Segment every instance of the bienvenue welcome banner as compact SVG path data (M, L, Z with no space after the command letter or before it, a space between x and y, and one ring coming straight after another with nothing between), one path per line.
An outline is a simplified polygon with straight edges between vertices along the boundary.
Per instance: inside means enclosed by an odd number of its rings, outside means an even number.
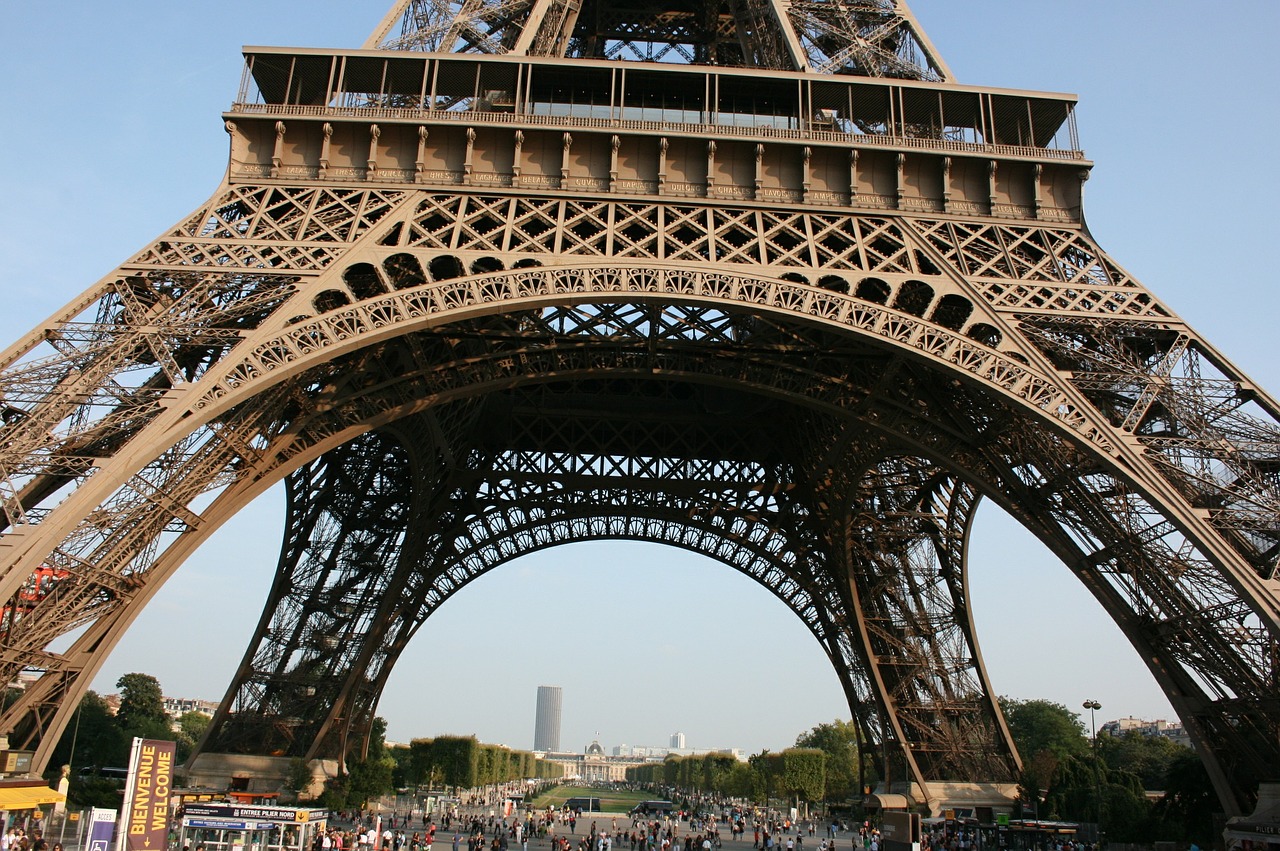
M121 851L165 851L167 845L173 772L176 743L172 741L147 740L134 738L125 793Z

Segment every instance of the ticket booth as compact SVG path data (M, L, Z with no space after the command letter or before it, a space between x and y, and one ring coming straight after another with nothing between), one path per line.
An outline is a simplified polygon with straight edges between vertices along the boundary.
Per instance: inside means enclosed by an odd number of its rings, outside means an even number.
M234 803L200 803L185 804L178 841L178 848L190 847L194 851L202 847L204 851L309 851L314 838L327 829L328 810L284 807L243 805Z
M0 780L0 833L12 826L22 827L29 830L39 826L44 815L43 806L65 803L67 796L37 780Z

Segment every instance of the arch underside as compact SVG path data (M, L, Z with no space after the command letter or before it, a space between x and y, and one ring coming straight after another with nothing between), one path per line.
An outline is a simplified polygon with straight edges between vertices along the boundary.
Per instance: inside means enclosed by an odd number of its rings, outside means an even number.
M796 611L832 660L855 716L873 741L890 742L911 779L1010 778L1018 763L993 705L966 602L963 545L978 493L998 501L1060 556L1128 635L1194 736L1230 809L1280 760L1274 567L1278 551L1274 414L1229 367L1072 229L898 217L506 198L383 190L253 189L232 188L56 319L6 354L4 380L5 587L12 596L0 659L8 677L27 667L48 672L0 720L14 745L47 757L74 703L128 622L188 552L264 487L288 474L290 513L275 586L208 746L324 756L357 753L395 658L423 620L459 586L525 551L570 540L613 536L662 541L710 555L753 577ZM61 570L51 594L24 599L18 585L38 563ZM29 544L60 522L67 531L46 547ZM72 632L71 649L55 654L49 644Z
M935 465L912 458L883 457L858 442L817 464L862 465L857 494L841 493L828 469L815 469L810 452L830 449L826 424L761 399L685 382L587 378L544 384L418 414L331 451L289 477L289 529L267 615L205 746L216 751L282 752L304 757L345 755L351 733L362 739L392 662L422 621L470 580L524 553L570 541L620 538L667 543L708 555L747 574L779 597L808 626L838 671L852 707L871 740L909 741L915 774L936 779L1014 779L1014 761L974 648L962 581L963 528L974 502L972 490ZM844 503L853 498L861 514L884 509L869 502L891 490L907 519L860 535L853 550L843 546ZM872 659L895 717L886 719L865 671ZM788 451L784 437L805 428L816 443ZM400 487L392 496L378 482L393 469ZM420 515L404 516L404 505L427 505Z
M429 598L458 582L445 566L470 554L467 579L530 548L575 539L550 536L571 527L510 516L533 507L545 510L562 498L582 524L659 521L653 541L696 535L696 548L758 578L767 564L774 572L762 582L797 611L836 665L853 710L873 741L890 741L916 779L1008 778L1014 759L997 721L969 619L963 578L963 543L978 490L996 499L1065 559L1135 643L1180 707L1218 739L1253 754L1266 745L1269 708L1263 655L1231 661L1223 645L1239 632L1206 633L1192 625L1213 599L1212 616L1247 621L1247 611L1165 518L1095 457L979 389L889 351L786 323L717 312L725 339L751 334L787 344L706 351L700 344L655 345L652 335L620 340L616 321L595 347L581 348L582 323L568 315L662 315L651 305L548 309L403 338L326 368L331 407L344 418L395 422L421 398L452 398L445 386L429 382L460 368L446 384L485 393L450 430L435 422L410 429L436 476L463 476L426 491L459 502L431 510L443 527L434 543L445 562L424 570L441 584L408 609L393 638L378 633L341 642L345 653L361 647L383 655L333 678L332 710L299 734L275 728L272 748L303 755L337 753L364 729L397 651L436 604ZM242 706L249 720L302 717L280 709L270 683L290 680L292 660L311 654L319 664L333 664L327 653L304 647L308 612L318 611L325 597L277 601L225 706ZM294 575L317 566L290 554L335 553L311 540L301 507L343 504L322 489L302 489L309 466L291 478L296 493L277 582L279 588L321 589L325 583ZM717 528L708 518L750 516L783 561L755 555L760 568L725 557ZM441 556L423 542L400 557L400 574L378 574L385 583L405 582ZM1242 703L1209 697L1242 683L1255 690L1263 709L1251 720L1236 713ZM385 615L370 613L404 588L367 591L351 617L386 627ZM490 435L507 452L453 449L440 436L454 430L475 440ZM499 364L539 365L531 388L501 390L513 376L494 373ZM416 361L449 353L433 376L403 377L410 351ZM492 477L515 489L517 508L496 498ZM264 738L222 739L222 748L263 748ZM527 348L530 324L541 326L549 337ZM1231 769L1265 772L1265 759ZM334 423L317 416L321 435L335 433ZM279 642L270 624L286 625L289 639ZM677 310L665 320L677 325L691 322ZM1182 613L1155 625L1154 611ZM766 496L779 506L771 513L755 502ZM556 352L548 344L559 336L566 347ZM342 526L320 537L343 539ZM799 599L783 588L809 588ZM462 470L442 471L440 457ZM356 510L355 517L395 513Z

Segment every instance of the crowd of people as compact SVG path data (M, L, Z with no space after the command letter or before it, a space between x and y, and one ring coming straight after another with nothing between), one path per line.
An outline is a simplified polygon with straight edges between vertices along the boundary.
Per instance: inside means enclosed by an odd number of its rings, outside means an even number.
M498 797L468 796L432 814L391 814L378 821L368 814L347 814L353 822L349 830L334 829L313 851L530 851L531 842L538 851L718 851L730 840L744 851L749 838L753 851L882 851L884 837L873 821L851 824L839 818L821 821L810 818L793 819L777 810L732 806L714 800L685 802L689 808L666 813L619 816L594 814L566 808L520 809L504 813ZM920 839L920 851L977 851L984 847L977 831L960 822L926 825ZM1044 851L1097 851L1095 846L1068 838L1034 845ZM443 842L447 848L435 849L436 842Z
M51 847L39 828L27 833L22 827L11 827L0 835L0 851L51 851ZM52 846L52 851L62 851L63 847L61 843L55 842Z
M553 851L720 851L726 838L743 844L750 833L753 848L761 851L839 851L836 838L848 828L837 821L827 825L820 839L816 821L794 821L777 812L706 805L702 810L592 818L592 814L566 808L523 809L504 813L494 798L471 795L431 814L392 813L378 817L363 813L338 813L334 824L350 821L350 829L335 827L318 839L312 851L529 851L530 844ZM842 851L859 851L847 839ZM436 842L443 842L448 848L435 849Z

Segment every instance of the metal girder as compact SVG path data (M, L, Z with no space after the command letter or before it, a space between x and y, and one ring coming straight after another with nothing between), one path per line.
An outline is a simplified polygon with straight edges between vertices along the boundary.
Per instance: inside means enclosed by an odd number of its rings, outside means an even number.
M277 704L276 692L306 672L321 670L339 684L333 656L357 657L372 646L386 647L389 658L382 666L355 665L374 699L358 705L309 691L299 702L367 731L375 701L395 656L422 621L466 583L512 558L566 540L629 538L666 542L714 557L758 580L801 617L848 679L849 699L861 726L879 736L888 718L909 714L921 719L891 738L932 759L925 775L939 779L979 776L1012 781L1015 756L980 675L949 685L955 666L971 670L976 655L967 614L957 603L963 556L959 544L973 503L972 491L942 486L944 492L916 498L937 503L952 577L940 594L936 578L918 587L923 571L904 587L897 614L930 626L928 671L921 669L920 650L908 643L876 646L873 665L917 669L914 678L933 680L934 690L919 696L903 693L899 677L892 695L877 695L865 674L856 627L867 619L851 612L846 577L860 570L830 556L832 516L816 517L809 503L831 486L796 464L815 448L799 441L789 449L799 457L788 461L775 434L734 441L741 432L759 428L762 400L713 394L698 399L695 388L614 379L606 391L589 379L568 387L544 386L458 414L451 406L441 413L465 429L442 429L431 413L400 421L387 432L371 432L290 476L290 518L276 587L297 589L316 603L302 607L274 594L254 643L224 705L238 708L219 716L204 748L342 758L347 730L327 741ZM318 513L341 517L395 516L395 526L426 530L424 546L357 565L335 553L334 535L295 519ZM407 439L416 447L410 454L452 460L457 468L415 477L406 465L392 465L406 485L430 492L425 515L406 517L388 509L380 491L367 487L386 450L368 450ZM299 552L344 576L401 572L406 559L417 559L407 584L388 585L381 598L368 594L336 614L325 590L333 585L304 571ZM396 641L329 622L342 614L354 621L399 624ZM803 417L797 424L790 415L773 430L791 432L801 425L816 436L828 436ZM289 719L313 736L280 739L281 719ZM307 633L334 637L329 646L298 639ZM281 623L290 623L289 642L277 641ZM394 599L394 613L377 611Z
M902 0L729 0L706 0L702 4L672 3L661 0L635 0L625 3L590 0L398 0L364 44L365 48L444 52L537 55L671 62L939 81L951 81L951 73Z
M856 482L845 523L848 530L849 580L855 591L871 676L883 691L895 740L906 743L903 757L914 764L912 774L946 781L980 777L1013 781L1020 764L982 666L967 601L964 555L968 527L978 500L974 489L937 465L908 457L882 459L869 466Z
M532 0L398 0L364 44L366 48L444 52L471 52L497 54L509 52L520 34L529 11L534 4Z
M811 69L818 72L940 81L951 80L950 73L901 0L792 0L787 7L788 16L808 56Z
M396 656L433 609L480 572L554 541L624 536L685 546L738 568L781 597L824 645L864 733L895 748L914 781L1007 778L1018 765L983 672L964 584L964 541L978 494L999 502L1054 550L1120 626L1186 722L1228 812L1245 810L1258 780L1280 761L1280 587L1280 406L1094 244L1083 224L1079 184L1089 165L1078 150L1040 147L1068 122L1072 101L958 87L858 83L899 100L889 112L855 110L849 86L805 77L793 91L826 100L757 127L640 121L625 129L592 116L505 112L480 79L503 63L471 63L428 105L428 63L397 56L421 80L382 85L356 78L350 104L273 102L238 104L228 116L233 168L215 196L0 355L0 601L0 678L41 669L40 683L0 715L0 731L35 749L40 768L93 673L157 588L218 525L277 480L290 480L290 524L266 612L207 745L309 754L357 754ZM404 0L375 32L374 46L561 57L624 56L946 81L951 77L903 5L886 0L736 1L673 8L648 0L621 7L594 0ZM516 76L542 59L493 72L504 98ZM375 575L364 566L371 553L394 567ZM754 109L749 86L728 108Z
M316 707L331 709L342 704L338 697L349 689L349 678L362 675L368 664L359 651L376 643L359 640L369 632L379 639L386 626L370 614L395 586L396 572L383 566L397 563L412 506L410 458L393 443L363 441L334 452L355 456L347 465L333 464L323 469L329 476L308 481L305 475L289 479L288 541L258 629L257 641L240 665L235 685L223 701L206 737L218 751L245 752L245 742L256 752L288 751L297 739L304 748L320 737L325 718L314 718ZM313 657L287 667L306 648L314 648Z
M560 354L570 360L557 366L541 365L554 341L595 340L605 347L624 375L638 370L651 373L654 367L706 374L710 363L729 369L722 380L785 396L798 393L812 404L836 404L879 415L878 422L900 430L919 418L920 408L938 388L921 377L917 387L902 382L891 389L876 383L877 397L858 375L880 375L887 367L866 367L877 358L876 352L837 335L825 340L813 337L817 330L760 314L678 301L660 309L647 303L597 302L515 312L429 334L405 335L395 346L370 349L362 365L339 358L321 362L314 371L273 391L275 403L232 410L205 432L195 433L155 462L155 474L179 472L189 488L216 486L227 480L211 474L220 469L267 470L306 450L308 439L316 446L340 433L350 423L396 416L395 411L472 386L478 393L488 381L512 370L564 369L577 360L577 369L592 373L605 367L599 356L571 345ZM1227 659L1239 657L1242 661L1225 675L1233 683L1196 701L1184 700L1185 711L1204 718L1205 739L1217 739L1225 749L1241 745L1226 733L1240 727L1234 716L1219 722L1214 714L1231 706L1231 713L1239 712L1234 679L1254 665L1269 672L1265 653L1249 649L1269 647L1265 621L1255 620L1243 635L1223 622L1217 633L1196 629L1197 640L1211 642L1198 652L1186 653L1183 645L1164 641L1162 667L1197 669L1192 681L1222 679L1212 668ZM76 536L58 549L68 555L86 544L122 555L63 562L131 565L155 559L157 550L137 549L134 541L156 540L154 529L168 529L172 535L198 534L198 516L174 526L180 503L170 490L155 483L149 492L165 492L166 500L136 499L137 487L125 491L121 509L133 504L141 512L138 525L121 524L133 531L131 537L104 539ZM1100 532L1097 527L1117 509L1104 503L1083 514L1091 534L1099 539L1078 559L1096 568L1105 561L1101 554L1109 547L1121 558L1137 558L1129 552L1167 546L1157 535L1135 535L1123 526ZM872 236L852 239L846 251L855 251L863 244L879 262L915 275L908 233L886 219L866 222ZM42 630L18 627L11 635L10 654L26 653L47 643L45 636L97 616L86 598L66 614L35 620ZM1259 617L1242 596L1239 605L1227 605L1238 591L1219 582L1196 592L1202 595L1210 588L1213 605L1202 608L1194 599L1169 604L1184 618L1222 617L1215 613L1230 612L1248 621ZM950 458L965 439L978 444L993 416L969 404L953 406L955 411L969 411L969 419L948 424L951 443L942 449L934 442L923 447ZM1145 616L1146 602L1125 586L1118 600L1108 600L1118 621ZM1039 500L1047 500L1059 486L1076 481L1080 472L1071 468L1036 485ZM741 294L758 304L771 298L785 304L787 289L774 286L767 290L752 289ZM389 267L403 273L407 247L402 244L380 249ZM1051 470L1050 461L1013 463L1022 448L1014 448L1003 462L1019 469ZM726 212L726 223L713 232L723 239L727 227L742 228L759 218L735 218ZM554 273L563 285L575 288L587 279L578 274ZM541 272L531 272L528 279L543 293L548 278ZM81 570L75 586L94 592L89 573ZM1263 735L1269 722L1265 713L1249 722ZM1052 238L1069 242L1077 254L1079 237L1063 233ZM857 643L847 638L829 642L825 646L857 648ZM68 599L58 594L40 602L47 611L54 611L55 601ZM684 227L696 219L686 214L668 216ZM1256 694L1263 683L1252 676L1243 683ZM990 486L997 495L1015 484L1012 480ZM185 454L193 458L188 468L170 462ZM122 574L143 582L144 571L125 570ZM439 211L440 203L423 201L418 209ZM1209 573L1181 574L1207 583ZM30 656L10 655L14 663L27 664ZM1048 232L1036 231L1041 244L1050 244ZM941 231L925 229L934 246ZM326 327L348 333L351 326L340 324ZM578 226L574 238L587 239L587 231ZM510 279L499 291L515 294ZM1134 629L1138 641L1155 641ZM888 280L903 274L877 271ZM990 267L993 259L982 253L982 261ZM1051 460L1062 453L1058 445L1050 455ZM1178 684L1181 695L1195 693ZM972 263L959 253L955 262ZM143 515L154 515L154 520L142 522ZM850 299L832 292L831 299ZM368 697L369 689L352 693ZM1041 529L1052 527L1041 518ZM1157 563L1170 565L1166 556ZM449 205L455 212L465 206Z

